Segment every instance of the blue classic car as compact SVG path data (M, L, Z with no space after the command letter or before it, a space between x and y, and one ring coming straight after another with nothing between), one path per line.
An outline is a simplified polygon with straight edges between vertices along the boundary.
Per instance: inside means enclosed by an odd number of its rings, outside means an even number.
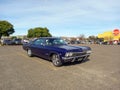
M90 56L91 52L91 48L86 46L76 46L68 45L65 41L60 38L48 37L42 37L44 38L39 38L28 43L24 44L23 45L23 49L27 51L28 56L32 57L33 55L38 56L45 59L50 60L52 61L53 65L57 66L61 66L63 63L68 62L81 61L85 60Z

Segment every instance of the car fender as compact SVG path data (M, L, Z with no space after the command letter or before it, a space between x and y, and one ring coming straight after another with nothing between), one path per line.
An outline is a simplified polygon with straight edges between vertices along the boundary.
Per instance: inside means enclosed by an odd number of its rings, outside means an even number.
M59 55L60 60L63 62L62 57L62 53L60 52L55 51L51 51L49 54L49 60L51 60L52 55L55 54Z

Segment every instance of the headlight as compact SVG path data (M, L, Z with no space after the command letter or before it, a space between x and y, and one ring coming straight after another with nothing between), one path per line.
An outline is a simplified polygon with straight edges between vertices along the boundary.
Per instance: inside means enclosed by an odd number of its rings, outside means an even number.
M86 53L87 53L89 54L93 52L90 50L89 49Z
M72 52L68 52L64 55L67 57L69 57L73 55L73 53Z

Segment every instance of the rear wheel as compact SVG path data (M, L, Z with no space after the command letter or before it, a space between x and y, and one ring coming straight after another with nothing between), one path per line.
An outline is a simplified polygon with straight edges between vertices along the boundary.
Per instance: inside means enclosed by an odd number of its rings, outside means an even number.
M28 49L27 52L28 56L31 57L33 56L31 49Z
M59 55L55 54L53 54L51 58L53 65L58 67L62 65L62 63L59 57Z

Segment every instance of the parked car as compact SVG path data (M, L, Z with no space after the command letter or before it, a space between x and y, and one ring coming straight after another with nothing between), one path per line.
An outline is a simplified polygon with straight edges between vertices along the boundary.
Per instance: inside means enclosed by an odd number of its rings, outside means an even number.
M81 61L85 60L90 56L91 52L91 48L86 46L73 46L66 44L66 42L60 38L53 38L47 37L45 38L39 38L35 40L25 44L23 44L23 49L27 51L28 56L30 56L30 57L34 55L38 56L45 59L50 60L52 61L53 65L57 66L61 66L63 63L68 62Z
M120 42L118 42L118 45L120 45Z
M82 42L78 41L73 41L73 40L69 43L72 44L80 44Z
M103 45L108 45L108 44L107 40L106 42L102 42Z
M12 42L13 45L21 45L22 44L22 40L20 39L13 39Z
M12 45L12 40L10 39L3 39L2 41L1 39L1 44L4 45Z

